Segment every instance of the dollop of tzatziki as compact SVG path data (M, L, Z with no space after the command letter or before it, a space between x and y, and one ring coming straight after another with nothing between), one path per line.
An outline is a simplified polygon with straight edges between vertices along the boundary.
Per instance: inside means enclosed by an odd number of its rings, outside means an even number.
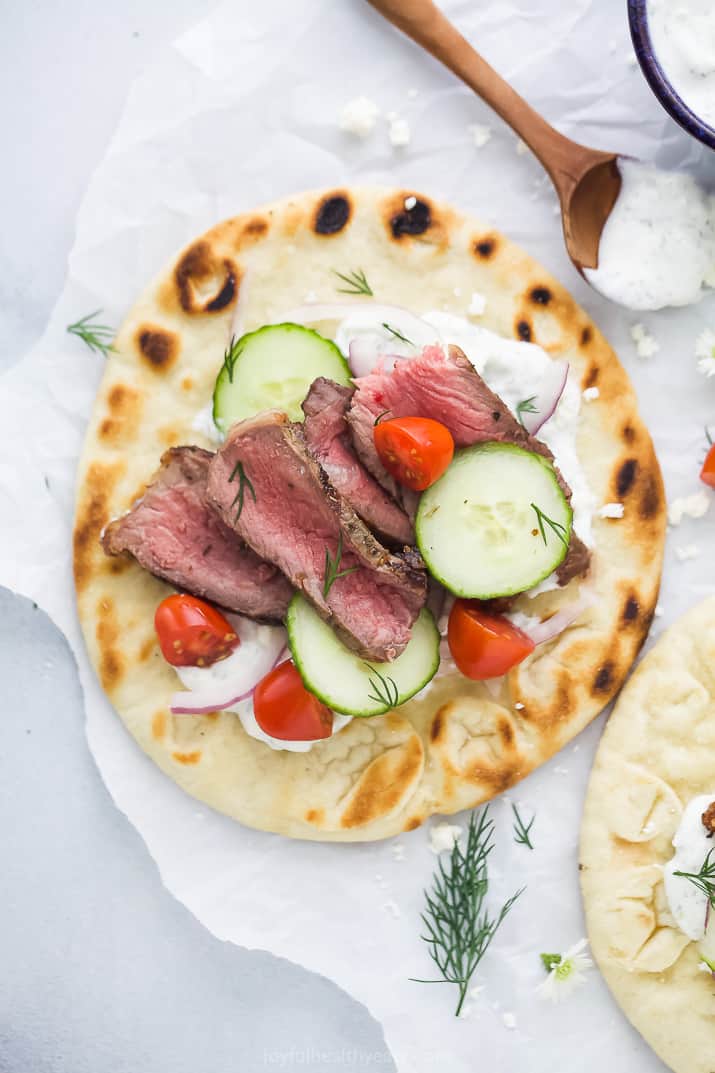
M622 188L605 225L600 239L598 268L584 270L585 276L594 288L609 299L634 310L656 310L669 306L684 306L698 301L703 292L703 285L715 284L715 224L713 200L689 174L664 171L638 161L619 158Z
M709 836L702 822L702 815L715 799L715 792L697 796L690 801L684 810L679 827L673 839L674 857L664 866L664 883L667 900L672 914L680 930L692 940L697 941L703 938L706 928L708 901L707 895L687 878L675 875L675 871L696 874L700 871L709 852L715 849L715 839Z
M209 666L178 666L174 668L188 691L200 691L210 686L227 687L228 694L239 695L249 690L256 680L268 673L287 644L287 632L283 627L262 625L239 615L226 615L240 638L240 644L228 657ZM315 741L293 741L274 738L263 731L255 718L252 695L223 709L236 714L247 734L274 749L295 752L307 752L315 745ZM334 735L351 722L352 717L334 713L332 734ZM191 700L191 692L187 692L187 705Z
M649 33L658 60L668 81L686 106L709 126L715 128L715 7L711 0L648 0L647 11Z

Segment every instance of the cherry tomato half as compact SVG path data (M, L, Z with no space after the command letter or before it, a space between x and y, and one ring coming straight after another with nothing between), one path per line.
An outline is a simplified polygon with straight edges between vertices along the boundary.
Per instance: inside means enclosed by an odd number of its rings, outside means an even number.
M700 475L700 479L709 486L715 488L715 444L710 448L703 464Z
M208 666L228 656L240 643L238 636L226 618L211 605L193 596L185 594L175 594L163 600L155 612L155 628L163 656L172 666Z
M448 429L438 421L419 417L404 417L379 421L374 430L374 443L383 466L399 483L415 491L422 491L430 486L445 472L452 460L454 452L454 441Z
M483 680L503 675L532 652L535 646L530 638L503 616L488 613L468 601L457 599L450 613L448 625L448 640L450 651L461 673L473 680Z
M256 686L253 697L254 715L261 729L270 736L281 740L310 741L330 737L333 725L333 712L306 689L294 664L289 660L280 664L271 671Z

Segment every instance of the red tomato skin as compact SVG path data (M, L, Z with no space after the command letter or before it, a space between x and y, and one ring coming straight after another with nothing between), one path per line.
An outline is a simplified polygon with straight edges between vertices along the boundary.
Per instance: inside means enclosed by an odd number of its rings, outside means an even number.
M492 614L481 609L478 604L458 598L450 611L448 627L448 641L451 653L461 673L473 680L483 680L501 676L526 658L535 649L534 641L503 616Z
M310 741L331 737L333 725L333 713L311 693L305 687L298 671L291 660L287 660L270 671L257 685L253 697L254 713L256 720L263 731L276 739L290 741Z
M208 666L226 657L241 643L229 621L212 605L196 597L186 594L174 594L161 602L155 613L154 623L163 657L173 666Z
M431 418L409 417L388 419L378 422L374 430L375 447L382 463L387 470L398 482L414 491L423 491L441 477L451 463L454 453L454 441L447 427Z
M710 448L701 469L700 478L705 484L712 488L715 488L715 444Z

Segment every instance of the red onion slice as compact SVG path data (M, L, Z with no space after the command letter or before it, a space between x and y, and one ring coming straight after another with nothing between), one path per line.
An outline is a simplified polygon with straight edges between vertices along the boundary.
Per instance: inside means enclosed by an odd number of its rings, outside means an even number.
M275 323L287 322L309 324L321 321L338 321L358 316L364 321L366 328L373 323L376 330L384 323L388 323L419 349L427 345L441 342L439 331L425 320L401 306L380 303L368 300L356 302L308 303L284 312Z
M257 645L253 640L260 627L251 622L249 627L236 627L243 643L226 660L207 668L182 668L183 672L190 671L191 688L174 694L171 699L170 708L173 714L204 714L208 712L224 710L251 697L257 684L289 654L284 641L285 633L275 628L264 643ZM235 627L238 622L247 622L236 616L229 616L230 620ZM214 668L219 668L217 677Z
M593 606L598 602L593 593L585 589L573 602L563 607L548 619L529 629L528 634L536 646L553 639L576 621L582 615L584 611Z
M550 362L544 374L538 391L533 398L533 412L523 412L521 418L524 426L529 434L535 435L552 416L556 409L564 390L569 375L569 362Z

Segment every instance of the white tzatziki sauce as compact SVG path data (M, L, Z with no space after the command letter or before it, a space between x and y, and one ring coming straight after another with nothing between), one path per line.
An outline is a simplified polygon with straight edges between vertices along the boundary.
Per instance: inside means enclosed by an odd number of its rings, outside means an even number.
M685 808L677 831L673 839L674 857L664 866L664 883L667 900L672 914L680 930L691 939L695 941L702 939L705 933L708 901L707 895L688 879L673 874L677 871L698 874L709 852L715 849L715 839L709 836L702 822L702 815L715 799L715 792L693 798Z
M689 174L665 171L637 161L620 158L618 165L622 180L621 191L603 229L599 249L599 263L597 269L584 269L585 276L594 288L609 299L634 310L656 310L669 306L684 306L699 301L703 286L715 284L715 220L713 200Z
M226 687L225 692L236 697L246 692L272 669L287 643L287 633L283 627L263 625L241 616L230 614L226 616L240 638L240 645L226 658L206 667L190 666L174 668L186 689L186 705L191 706L191 691L199 692L208 687ZM317 741L293 741L274 738L263 731L255 719L252 696L220 710L235 712L247 734L274 749L295 752L308 752ZM352 717L334 713L332 735L336 734L350 722Z
M715 7L712 0L647 0L648 31L658 60L668 81L686 106L699 118L715 129Z

